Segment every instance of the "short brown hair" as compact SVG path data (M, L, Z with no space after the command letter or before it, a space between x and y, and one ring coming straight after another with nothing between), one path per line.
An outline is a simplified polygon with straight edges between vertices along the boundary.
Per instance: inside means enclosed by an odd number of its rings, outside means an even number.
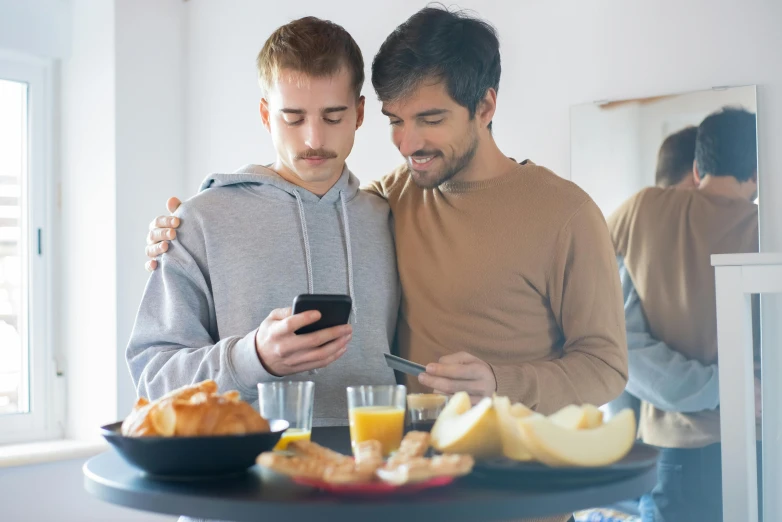
M660 187L670 187L676 185L692 172L695 156L697 127L690 126L668 136L663 142L659 150L655 178L656 185Z
M352 85L358 100L364 81L364 63L362 54L357 44L350 34L341 26L330 21L312 17L303 17L278 28L266 41L256 60L260 82L263 89L267 91L283 69L288 69L314 77L326 77L337 73L344 66L352 76Z

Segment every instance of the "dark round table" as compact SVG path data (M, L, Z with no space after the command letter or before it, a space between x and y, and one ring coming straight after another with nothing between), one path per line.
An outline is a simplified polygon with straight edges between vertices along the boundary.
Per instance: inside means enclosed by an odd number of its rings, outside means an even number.
M494 485L466 477L445 488L429 490L410 496L358 499L336 497L291 484L288 480L276 477L256 466L245 474L223 478L175 481L154 480L130 465L112 450L91 459L84 465L84 485L89 494L107 502L131 508L165 514L235 522L248 522L278 520L289 522L312 522L318 520L389 522L429 522L433 520L464 521L496 521L557 515L610 504L638 497L654 488L658 476L654 467L614 482L570 488L543 488ZM314 428L313 440L336 450L350 453L348 428Z

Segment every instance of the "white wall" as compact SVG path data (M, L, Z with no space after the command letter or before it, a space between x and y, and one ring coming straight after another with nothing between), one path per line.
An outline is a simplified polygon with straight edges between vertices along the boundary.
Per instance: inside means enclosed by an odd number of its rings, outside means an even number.
M67 435L76 438L97 437L95 427L111 421L116 412L117 398L116 371L118 355L114 347L116 336L116 281L117 277L116 226L116 114L114 36L114 3L91 0L75 0L72 4L73 39L71 55L62 62L62 123L61 136L62 158L61 167L62 201L60 220L60 255L54 276L62 286L61 301L54 309L60 324L59 344L65 353L68 392Z
M573 142L571 162L572 166L571 179L591 195L604 215L608 215L641 186L641 108L634 104L623 105L608 110L602 109L598 104L584 104L573 108L571 115L571 138Z
M125 415L135 397L124 359L124 349L147 276L143 268L142 238L156 206L154 202L183 187L182 45L184 13L182 0L38 0L34 1L0 0L0 47L32 55L63 59L60 65L62 91L55 123L55 182L61 181L61 197L54 220L57 250L54 306L56 334L51 336L57 350L65 354L69 409L67 435L83 439L98 436L97 427ZM126 509L95 500L84 491L81 470L83 459L46 464L0 469L0 521L170 521L174 519Z
M137 397L123 355L148 275L144 270L143 236L152 217L165 208L158 201L183 189L184 159L184 105L183 72L184 4L178 0L116 0L112 3L98 0L77 0L73 2L73 49L70 57L63 61L63 115L62 230L61 313L62 343L65 348L69 388L68 435L79 439L95 435L95 427L126 416Z
M136 393L125 362L124 353L148 276L143 267L146 259L143 249L143 237L152 218L165 210L166 195L184 191L184 104L185 100L184 77L184 12L186 4L180 0L118 0L116 6L116 194L116 228L117 316L116 345L118 349L117 380L117 418L125 417L135 400Z
M68 0L39 0L31 1L9 0L0 0L0 32L0 49L17 51L41 57L64 57L70 53L71 40L70 13Z

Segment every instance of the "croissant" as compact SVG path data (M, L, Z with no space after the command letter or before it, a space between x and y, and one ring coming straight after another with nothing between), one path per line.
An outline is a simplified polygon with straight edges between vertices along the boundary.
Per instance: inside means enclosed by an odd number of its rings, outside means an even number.
M197 436L228 435L269 432L269 423L262 417L247 403L240 400L238 391L230 391L221 395L217 393L217 384L212 380L207 380L200 383L175 390L152 402L144 398L138 399L132 411L124 421L121 428L122 434L126 436Z

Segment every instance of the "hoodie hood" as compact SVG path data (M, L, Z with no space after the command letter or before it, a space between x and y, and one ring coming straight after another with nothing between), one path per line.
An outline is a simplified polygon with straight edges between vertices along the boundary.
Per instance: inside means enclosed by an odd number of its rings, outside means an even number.
M249 164L230 174L218 173L210 175L202 182L199 192L209 189L241 184L249 185L249 188L279 199L295 199L298 207L301 233L306 261L308 282L308 294L316 293L313 280L312 257L306 217L305 205L331 205L338 206L342 216L343 232L345 240L349 293L352 303L351 323L357 321L357 306L354 288L353 259L347 203L358 194L360 183L345 165L340 177L327 193L320 197L307 190L288 182L268 167Z
M241 184L248 184L251 188L280 199L285 199L298 193L302 200L307 203L325 205L338 203L343 196L349 202L358 194L360 182L350 171L346 165L339 179L329 191L321 197L314 194L285 180L267 166L249 164L244 166L232 173L214 173L205 178L200 187L199 192L211 188Z

